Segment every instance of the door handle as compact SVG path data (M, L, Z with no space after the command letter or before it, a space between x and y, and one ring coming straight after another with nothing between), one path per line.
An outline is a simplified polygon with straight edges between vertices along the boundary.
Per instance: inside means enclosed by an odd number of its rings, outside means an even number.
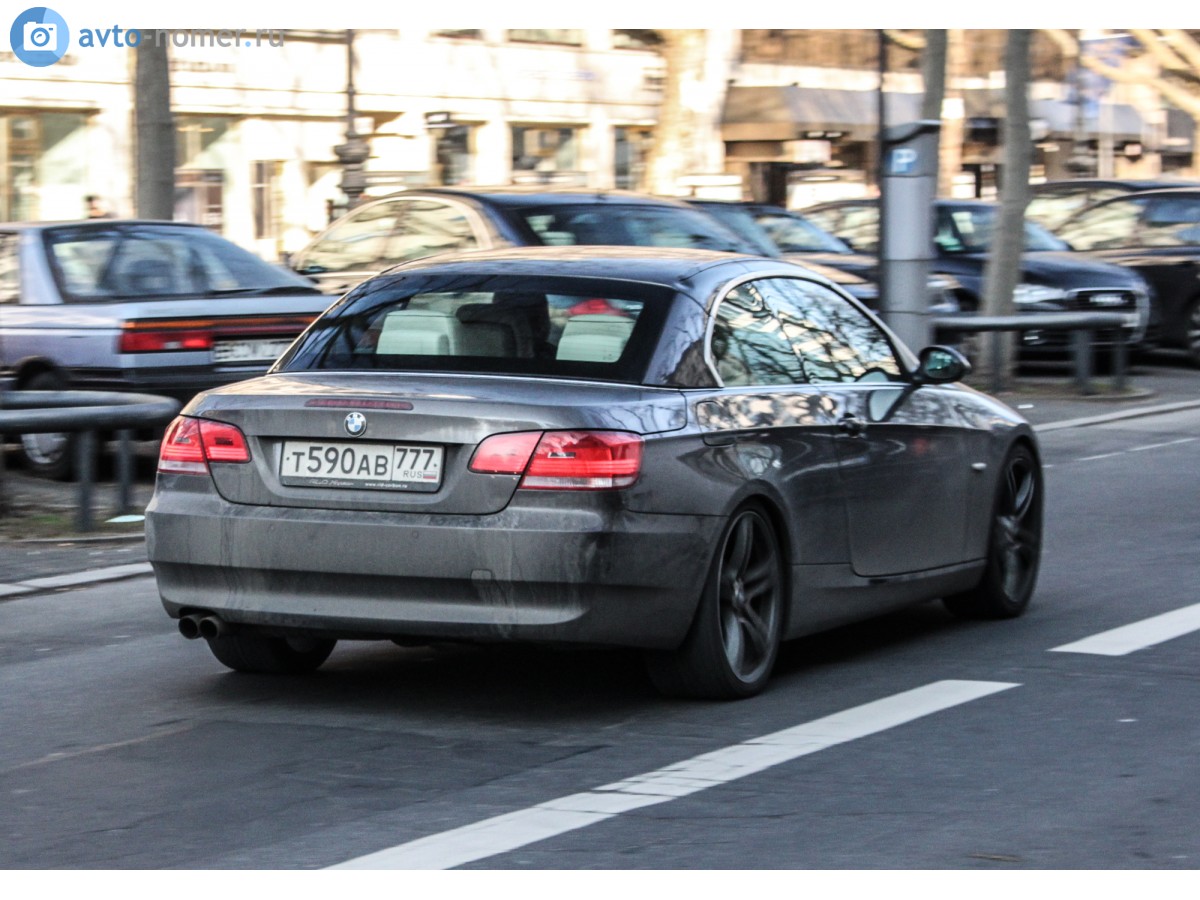
M859 437L863 435L867 427L864 421L852 415L847 415L839 420L838 425L839 430L852 437Z

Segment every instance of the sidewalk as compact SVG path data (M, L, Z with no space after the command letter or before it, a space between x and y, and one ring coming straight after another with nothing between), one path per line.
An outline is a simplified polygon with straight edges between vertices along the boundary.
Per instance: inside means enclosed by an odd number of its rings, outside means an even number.
M25 515L0 529L0 599L64 588L83 583L124 578L150 572L140 522L112 523L105 521L115 516L117 488L112 482L97 483L92 503L99 532L83 536L70 534L78 496L78 486L30 477L12 468L5 475L4 488L11 503ZM1023 415L1041 432L1096 424L1103 421L1129 418L1177 408L1200 407L1200 370L1177 364L1134 367L1127 393L1119 397L1108 391L1107 378L1097 377L1093 383L1102 392L1086 397L1076 392L1068 372L1020 376L1013 389L996 396ZM153 447L142 448L133 496L135 510L142 510L152 495ZM46 522L63 524L64 530L47 537L29 537L49 527ZM34 512L45 514L43 523L28 517Z

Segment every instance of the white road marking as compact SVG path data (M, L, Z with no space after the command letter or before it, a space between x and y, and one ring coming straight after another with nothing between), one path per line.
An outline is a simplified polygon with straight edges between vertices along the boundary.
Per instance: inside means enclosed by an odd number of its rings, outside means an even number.
M1086 457L1079 458L1075 461L1090 461L1111 458L1123 455L1125 451L1118 451Z
M1195 441L1197 438L1191 437L1148 445L1139 446L1130 448L1126 451L1131 453L1155 449L1183 444Z
M641 808L696 793L828 748L889 729L937 712L1018 686L1014 683L946 680L938 682L688 759L649 773L419 839L340 863L336 869L447 869L504 853Z
M1200 604L1195 604L1053 648L1051 652L1083 653L1110 656L1121 656L1179 637L1200 629Z

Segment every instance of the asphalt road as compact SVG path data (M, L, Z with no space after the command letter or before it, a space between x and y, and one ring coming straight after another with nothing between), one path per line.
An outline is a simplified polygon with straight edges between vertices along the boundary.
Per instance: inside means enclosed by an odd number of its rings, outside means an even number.
M1027 616L1005 623L960 623L934 604L787 645L770 689L755 700L726 704L672 702L655 696L632 654L509 647L400 648L379 644L343 644L313 676L290 679L228 674L199 643L184 641L159 606L149 577L0 602L0 869L307 869L344 865L535 869L1195 869L1200 867L1200 678L1200 520L1196 514L1200 410L1046 433L1047 539L1039 591ZM1150 624L1099 643L1085 639L1147 619Z

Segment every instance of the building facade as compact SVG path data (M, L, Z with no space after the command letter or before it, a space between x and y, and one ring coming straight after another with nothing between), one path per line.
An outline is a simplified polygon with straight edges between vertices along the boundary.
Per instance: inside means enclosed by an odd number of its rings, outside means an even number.
M359 31L354 34L355 131L368 140L367 194L385 193L407 186L433 184L561 183L598 188L639 188L661 94L663 63L646 33L603 29L554 30ZM332 150L347 134L347 44L345 32L277 32L253 47L220 47L210 31L210 39L170 35L171 100L176 129L176 218L202 223L271 260L304 245L344 200L339 184L343 168ZM59 63L41 69L27 66L10 53L0 53L0 165L4 173L0 220L71 219L85 216L85 196L94 195L115 215L133 215L134 112L131 86L135 50L73 47Z

